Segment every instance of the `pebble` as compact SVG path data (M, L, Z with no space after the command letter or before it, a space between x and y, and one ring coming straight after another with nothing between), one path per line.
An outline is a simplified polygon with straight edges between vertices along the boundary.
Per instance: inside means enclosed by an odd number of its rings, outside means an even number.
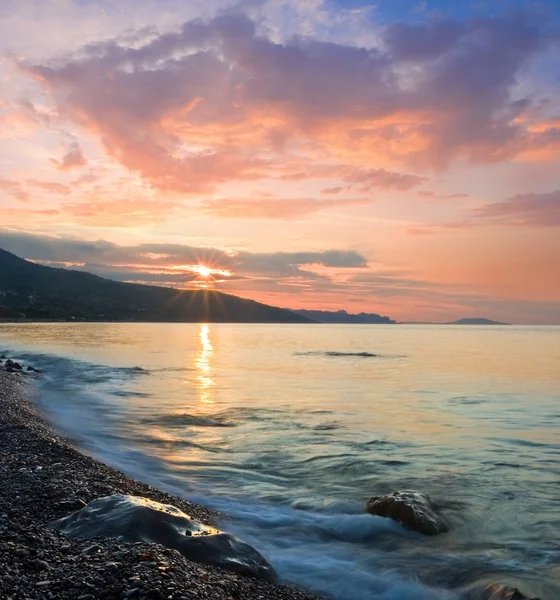
M38 559L34 561L34 565L37 570L39 571L48 570L49 568L49 563L43 560L39 559Z

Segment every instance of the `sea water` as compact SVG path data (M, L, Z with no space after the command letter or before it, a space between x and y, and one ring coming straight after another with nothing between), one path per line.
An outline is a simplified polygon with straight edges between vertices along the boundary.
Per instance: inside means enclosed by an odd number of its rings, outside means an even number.
M549 600L560 597L560 328L549 327L164 324L0 324L0 351L46 370L40 378L41 405L51 421L85 451L134 477L225 513L223 527L260 549L284 580L331 596L337 600L420 600L457 598L470 586L492 581L513 584ZM428 538L405 529L391 520L364 514L365 502L372 496L406 488L428 493L451 526L449 534Z

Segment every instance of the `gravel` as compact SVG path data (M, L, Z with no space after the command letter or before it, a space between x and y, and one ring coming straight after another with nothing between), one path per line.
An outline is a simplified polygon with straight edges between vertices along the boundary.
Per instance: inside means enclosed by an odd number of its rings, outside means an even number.
M318 600L316 596L293 587L266 582L187 560L178 552L155 544L122 542L118 539L71 540L48 528L48 524L84 506L95 498L119 493L141 496L175 506L204 523L212 525L218 515L210 510L136 481L92 458L81 453L55 432L41 416L31 400L35 391L31 375L0 370L0 600L45 600L68 599L87 600L128 598L132 599Z

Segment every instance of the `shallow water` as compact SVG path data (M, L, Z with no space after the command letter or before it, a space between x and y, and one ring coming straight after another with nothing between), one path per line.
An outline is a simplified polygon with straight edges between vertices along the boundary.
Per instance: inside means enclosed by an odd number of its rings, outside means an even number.
M225 512L229 519L223 526L259 548L284 579L331 595L338 600L417 600L458 597L466 586L488 581L513 583L548 600L560 598L560 328L436 326L229 325L168 324L59 324L0 324L0 349L47 370L41 379L43 406L52 420L86 450L130 475ZM368 497L400 489L415 489L429 494L452 525L450 533L433 539L410 533L391 521L362 513Z

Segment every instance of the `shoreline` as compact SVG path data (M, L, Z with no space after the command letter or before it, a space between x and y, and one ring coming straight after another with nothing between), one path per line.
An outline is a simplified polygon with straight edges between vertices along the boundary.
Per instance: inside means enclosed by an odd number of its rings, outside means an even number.
M60 599L93 600L98 599L143 598L189 600L193 598L255 600L319 600L317 595L280 583L273 583L187 560L178 551L147 543L124 542L116 538L70 539L48 528L49 524L81 508L96 498L117 494L140 496L176 507L207 525L213 525L220 514L137 481L81 452L65 439L41 416L32 399L37 392L30 377L0 371L0 534L0 598L50 600Z

